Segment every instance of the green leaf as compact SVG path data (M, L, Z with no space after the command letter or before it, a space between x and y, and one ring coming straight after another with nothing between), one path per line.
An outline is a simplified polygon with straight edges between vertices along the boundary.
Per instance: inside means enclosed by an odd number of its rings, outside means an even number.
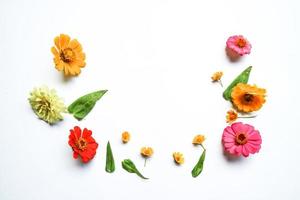
M107 91L108 90L101 90L99 91L93 92L83 96L74 101L68 108L68 112L72 114L76 119L81 120L92 110L96 103Z
M134 163L129 159L126 159L122 161L122 165L123 169L124 169L128 172L130 173L134 173L138 175L140 177L144 179L149 179L145 177L144 177L137 169Z
M229 100L231 100L231 94L234 87L239 83L247 83L249 78L250 73L252 68L252 66L249 66L248 68L243 71L240 75L236 77L233 81L226 89L223 93L223 95L224 99Z
M192 172L192 176L195 178L196 177L202 172L205 158L206 152L206 150L204 150L197 163L193 169Z
M110 173L113 173L115 170L115 164L113 154L111 148L109 140L107 144L106 160L106 165L105 170Z

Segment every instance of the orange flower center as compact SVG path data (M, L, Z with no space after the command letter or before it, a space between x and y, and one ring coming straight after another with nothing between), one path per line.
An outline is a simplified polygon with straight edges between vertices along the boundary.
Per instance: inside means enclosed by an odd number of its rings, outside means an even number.
M76 147L80 150L82 150L86 149L87 145L87 141L83 138L82 137L78 139L76 143Z
M247 42L246 41L245 39L241 38L239 38L236 43L238 47L239 46L241 48L245 47Z
M62 52L61 50L60 56L61 60L62 60L67 63L71 62L72 61L74 56L75 56L74 52L71 50L73 49L68 48L64 49Z
M244 102L249 103L251 103L253 101L254 97L254 95L246 93L243 97Z
M235 139L236 143L242 145L246 143L247 143L247 138L246 134L242 133L238 133L240 134L237 134Z

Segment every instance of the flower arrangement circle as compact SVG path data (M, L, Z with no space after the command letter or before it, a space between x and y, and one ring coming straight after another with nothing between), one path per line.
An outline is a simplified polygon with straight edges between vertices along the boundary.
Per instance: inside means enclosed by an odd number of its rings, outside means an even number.
M28 99L31 106L35 114L41 119L50 124L54 124L63 119L62 113L66 113L66 108L63 101L60 97L58 97L55 90L54 89L50 89L46 86L42 86L44 87L35 88L30 92L30 96Z
M251 52L252 45L250 43L244 36L240 35L233 35L235 36L230 36L227 40L226 44L226 48L236 55L242 56L246 54L250 54Z
M258 153L261 147L262 140L259 131L255 130L254 127L248 124L244 124L240 122L236 122L231 125L226 127L223 132L222 139L223 146L225 151L233 155L237 156L241 156L248 157L250 153L251 154Z
M85 53L83 53L81 44L76 40L78 39L72 39L71 41L70 36L69 36L65 34L61 34L54 39L55 47L50 48L54 56L54 60L55 66L58 71L63 71L66 76L72 75L71 76L79 75L81 71L81 68L85 67L86 63L85 62Z
M259 110L263 105L265 102L266 90L262 88L258 88L258 87L254 85L252 86L248 84L240 83L233 88L231 95L233 104L239 111L246 112L246 113Z
M79 156L80 157L82 162L85 163L89 162L92 158L93 159L96 153L97 147L98 149L98 144L92 136L92 131L85 128L84 127L83 132L80 127L76 126L72 130L71 128L69 138L69 142L68 142L71 147L73 151L73 156L76 160Z

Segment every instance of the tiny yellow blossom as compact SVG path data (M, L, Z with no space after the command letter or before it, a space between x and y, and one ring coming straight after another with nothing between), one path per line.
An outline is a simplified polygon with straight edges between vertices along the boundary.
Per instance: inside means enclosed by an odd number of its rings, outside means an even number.
M122 133L122 141L123 143L127 143L130 139L130 137L131 137L129 132L125 131Z
M213 82L215 82L220 81L223 75L223 72L221 71L217 72L215 72L212 76L211 78Z
M174 161L178 164L180 165L184 163L184 157L182 153L178 152L174 152L173 155Z
M151 157L152 156L154 152L152 148L150 147L142 147L140 152L143 157L148 158L146 157Z
M226 117L226 121L227 123L231 123L235 121L238 117L238 113L237 112L233 110L229 110L227 113Z
M192 143L196 145L201 145L205 140L206 139L204 135L196 135L194 138Z

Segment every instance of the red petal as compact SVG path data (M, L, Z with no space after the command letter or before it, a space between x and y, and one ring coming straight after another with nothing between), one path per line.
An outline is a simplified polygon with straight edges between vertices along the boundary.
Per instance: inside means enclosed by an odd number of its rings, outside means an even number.
M78 153L74 151L73 154L73 158L76 159L78 158Z
M76 126L75 125L74 130L75 139L78 140L78 138L82 137L81 136L81 131L80 127Z
M92 131L87 129L88 128L84 128L83 132L83 136L81 137L86 138L87 138L91 136L92 135Z

